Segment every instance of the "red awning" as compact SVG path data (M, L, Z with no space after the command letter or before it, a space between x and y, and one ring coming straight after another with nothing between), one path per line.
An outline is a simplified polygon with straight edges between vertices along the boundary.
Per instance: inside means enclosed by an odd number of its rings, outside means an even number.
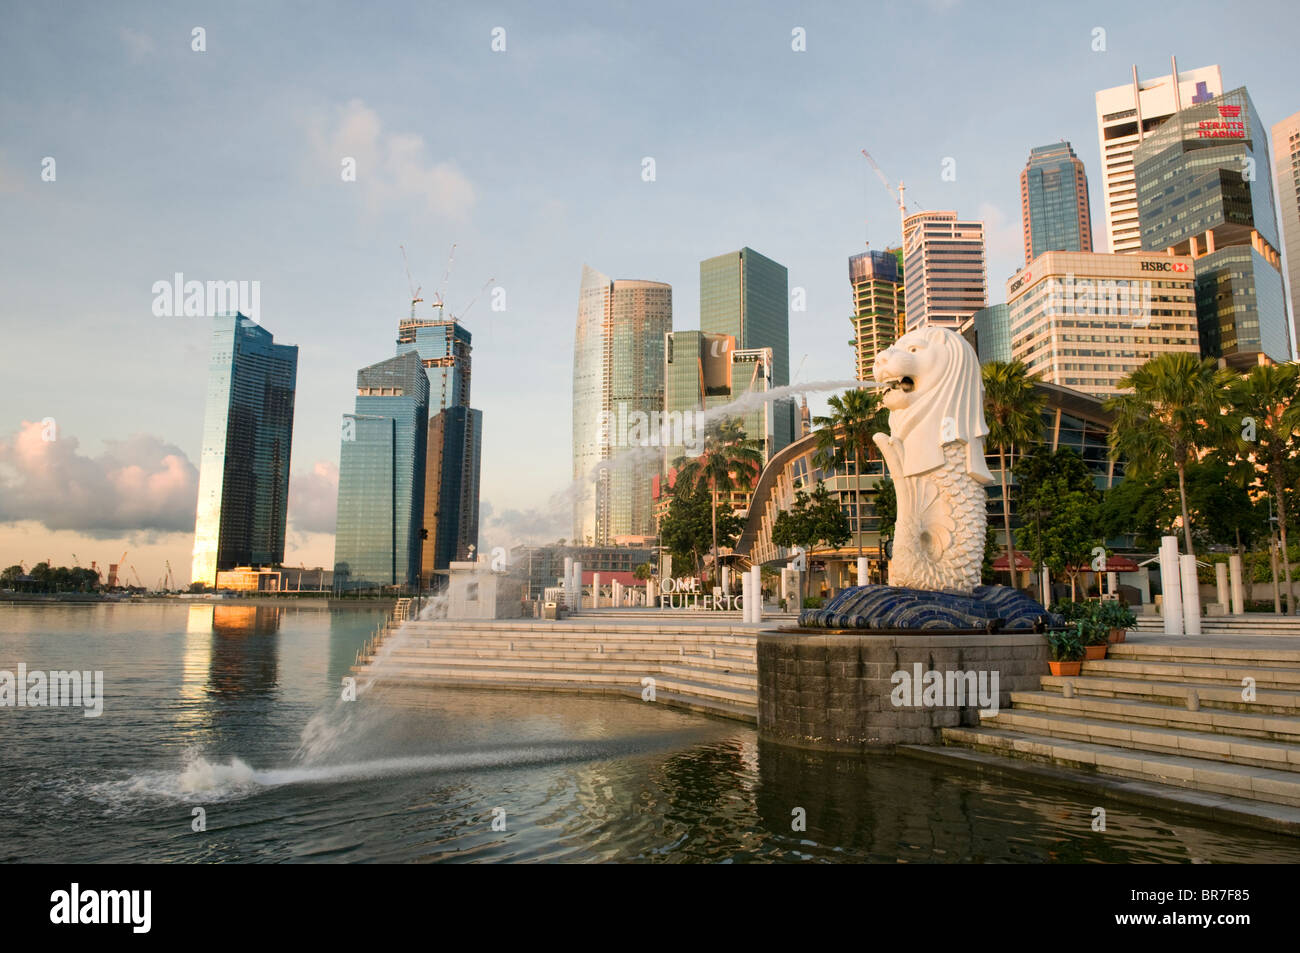
M1112 555L1106 557L1106 564L1105 571L1110 572L1136 572L1140 568L1134 560L1126 556L1120 555ZM1094 571L1090 563L1082 567L1077 571L1085 571L1089 572Z
M1027 571L1032 569L1033 565L1031 559L1022 552L1016 551L1016 566L1018 571ZM1008 568L1008 559L1005 553L996 558L993 563L993 567L994 571L1006 572Z

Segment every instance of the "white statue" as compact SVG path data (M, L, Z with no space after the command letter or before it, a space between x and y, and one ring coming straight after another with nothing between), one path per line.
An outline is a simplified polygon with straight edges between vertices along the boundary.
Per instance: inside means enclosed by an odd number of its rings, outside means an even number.
M875 359L873 377L886 388L882 401L890 411L890 433L873 435L896 488L897 514L893 554L889 567L889 585L917 589L971 592L980 582L987 521L985 485L994 482L985 462L983 439L987 432L981 369L975 351L961 335L942 328L926 327L907 333Z

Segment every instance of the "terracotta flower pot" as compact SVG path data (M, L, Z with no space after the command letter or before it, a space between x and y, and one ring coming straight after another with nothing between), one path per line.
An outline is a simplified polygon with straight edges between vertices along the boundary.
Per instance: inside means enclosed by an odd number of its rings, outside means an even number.
M1126 629L1118 628L1110 628L1108 640L1111 643L1124 643L1126 636Z
M1057 676L1076 676L1080 674L1082 661L1061 662L1055 661L1049 661L1049 668L1052 675Z
M1093 645L1085 646L1085 660L1100 660L1106 658L1107 647L1106 643L1099 645Z

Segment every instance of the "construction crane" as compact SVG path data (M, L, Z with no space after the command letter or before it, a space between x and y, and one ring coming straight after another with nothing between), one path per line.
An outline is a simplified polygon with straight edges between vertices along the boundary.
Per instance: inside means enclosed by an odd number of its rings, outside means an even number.
M875 161L866 150L862 149L861 151L875 173L888 192L893 195L895 187L891 185L888 179ZM902 225L906 217L906 209L904 200L905 184L900 180L896 188L897 194L895 201L900 211L900 238Z
M403 244L398 246L401 250L409 286L411 292L410 313L410 318L414 320L415 316L416 304L425 300L419 296L423 288L415 286L409 269L409 261Z
M173 571L169 560L165 560L165 563L167 571L166 575L167 589L171 589L174 588L174 584Z
M133 564L130 567L137 581L137 583L142 590L147 590L147 587L144 586L142 581L136 569Z
M445 293L452 269L457 243L453 243L450 249L447 263L442 280L440 290L435 294L435 299L432 303L433 307L439 308L443 308L445 303Z
M461 313L459 317L463 320L465 316L477 301L487 289L495 280L495 278L489 278L487 281L476 295Z

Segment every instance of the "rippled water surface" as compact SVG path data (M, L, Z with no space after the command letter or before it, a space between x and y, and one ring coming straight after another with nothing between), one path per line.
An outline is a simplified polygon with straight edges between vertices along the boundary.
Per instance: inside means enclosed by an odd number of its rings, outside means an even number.
M759 743L753 728L631 700L484 691L371 691L354 702L339 701L341 679L380 615L369 611L169 604L0 607L0 670L103 670L106 697L101 718L84 718L80 709L0 709L0 861L546 861L1047 862L1126 861L1161 862L1300 862L1300 842L1109 805L1106 833L1092 832L1092 804L1060 792L981 778L902 758L828 756ZM205 815L206 831L194 832L196 807ZM807 830L792 829L802 810Z

